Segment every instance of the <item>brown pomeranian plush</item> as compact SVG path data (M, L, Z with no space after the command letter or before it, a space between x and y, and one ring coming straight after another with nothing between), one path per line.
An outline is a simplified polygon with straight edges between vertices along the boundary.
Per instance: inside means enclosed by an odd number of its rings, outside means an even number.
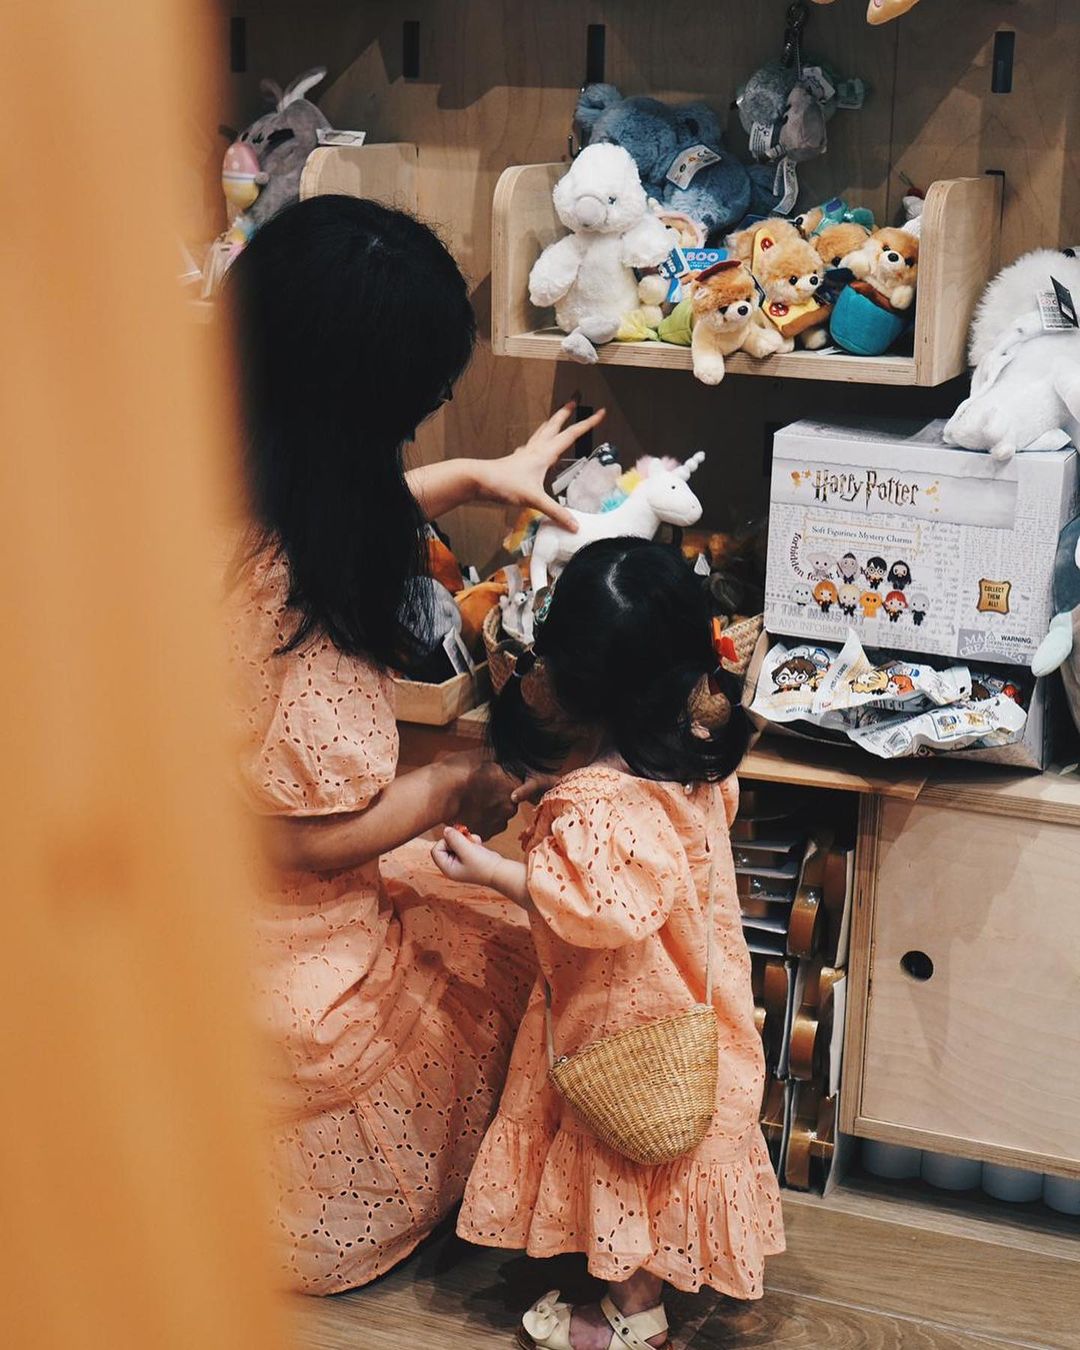
M870 237L870 231L862 225L851 222L837 224L827 227L809 241L814 247L825 269L839 268L847 265L845 259L851 254L862 248Z
M727 259L683 283L689 288L693 318L691 349L694 376L707 385L718 385L725 375L725 357L741 349L758 359L780 351L783 344L782 336L763 319L757 288L747 267L736 259Z
M859 249L846 257L845 264L891 308L900 311L910 308L914 300L917 286L919 251L919 239L905 231L891 228L878 229Z

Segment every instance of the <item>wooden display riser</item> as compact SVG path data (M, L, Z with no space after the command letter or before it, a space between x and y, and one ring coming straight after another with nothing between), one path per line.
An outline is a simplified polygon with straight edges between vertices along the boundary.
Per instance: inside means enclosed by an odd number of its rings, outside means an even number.
M740 352L726 360L729 373L858 383L936 386L965 371L968 326L977 301L998 263L1000 216L1000 183L987 177L938 181L929 188L923 212L918 294L913 354L872 357L802 350L758 360ZM510 167L500 178L494 197L492 241L492 350L499 355L566 361L561 333L550 328L551 312L534 309L528 298L528 275L543 249L566 233L556 215L550 193L568 166L558 163ZM690 371L692 362L689 349L656 342L610 343L599 350L600 363Z

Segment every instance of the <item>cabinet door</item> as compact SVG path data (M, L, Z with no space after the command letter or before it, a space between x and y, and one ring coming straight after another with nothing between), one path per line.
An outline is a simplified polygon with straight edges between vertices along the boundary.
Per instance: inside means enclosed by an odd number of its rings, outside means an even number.
M902 1130L921 1133L909 1141L968 1155L1080 1171L1080 829L888 800L882 804L872 925L870 981L857 1126L858 1132L900 1140Z

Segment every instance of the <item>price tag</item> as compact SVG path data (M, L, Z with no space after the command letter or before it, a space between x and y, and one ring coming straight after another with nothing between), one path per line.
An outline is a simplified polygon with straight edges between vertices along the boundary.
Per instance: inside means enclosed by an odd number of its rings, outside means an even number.
M720 155L702 143L688 148L680 153L673 162L667 173L666 178L677 186L684 189L689 186L697 172L709 165L719 162Z

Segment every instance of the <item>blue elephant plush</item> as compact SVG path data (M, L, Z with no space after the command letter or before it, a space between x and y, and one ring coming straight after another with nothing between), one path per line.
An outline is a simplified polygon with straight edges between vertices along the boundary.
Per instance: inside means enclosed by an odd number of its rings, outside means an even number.
M623 146L635 161L646 193L671 211L684 213L702 224L711 238L722 236L740 224L748 214L763 216L771 213L779 199L772 189L774 171L767 166L747 167L725 149L720 122L714 110L702 102L672 107L647 96L624 98L614 85L593 83L581 92L575 118L583 144L611 143Z

